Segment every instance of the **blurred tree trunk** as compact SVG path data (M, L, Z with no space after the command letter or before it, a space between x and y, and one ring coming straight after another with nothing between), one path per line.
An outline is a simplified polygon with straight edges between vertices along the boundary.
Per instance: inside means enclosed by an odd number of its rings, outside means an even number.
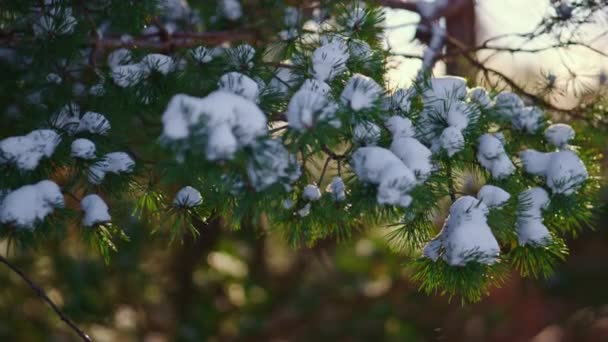
M467 0L463 5L459 7L458 11L446 17L446 26L448 36L457 40L464 45L469 48L476 46L476 21L475 0ZM446 65L446 73L449 75L458 75L470 79L474 79L476 74L475 68L468 62L466 58L459 56L462 49L452 44L448 43L446 47L447 54L454 57L447 60Z

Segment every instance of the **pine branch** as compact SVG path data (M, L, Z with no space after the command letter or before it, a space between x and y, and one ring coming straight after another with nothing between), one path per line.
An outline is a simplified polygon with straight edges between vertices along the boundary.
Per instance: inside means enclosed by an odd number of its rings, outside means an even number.
M70 319L65 315L49 297L43 289L26 275L26 274L17 267L7 260L4 256L0 255L0 262L4 264L10 268L14 272L20 276L38 296L50 306L60 318L65 323L84 341L92 341L90 337L83 331Z

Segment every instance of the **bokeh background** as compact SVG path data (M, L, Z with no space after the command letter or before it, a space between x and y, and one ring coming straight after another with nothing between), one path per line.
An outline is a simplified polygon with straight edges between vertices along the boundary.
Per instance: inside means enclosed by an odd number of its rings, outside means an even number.
M67 236L61 241L44 241L33 249L12 254L12 260L44 287L54 301L97 341L326 341L586 341L608 341L608 210L599 207L593 225L569 241L571 255L548 280L523 279L514 273L504 287L495 289L480 303L462 306L458 300L448 301L447 297L423 295L408 279L407 256L394 251L386 241L387 228L371 227L351 240L338 243L330 241L309 248L291 249L268 225L233 231L223 228L220 220L203 225L200 237L170 244L164 231L153 233L156 227L131 219L125 229L130 238L130 242L119 244L119 251L107 266L77 234ZM16 275L0 267L0 341L72 341L75 337L52 312ZM534 83L548 72L559 75L565 72L564 65L588 75L583 82L597 93L604 91L601 76L606 65L606 59L584 50L561 51L556 49L534 54L501 54L489 64L524 83ZM549 5L549 1L511 0L481 0L476 9L478 41L500 34L528 31L541 20ZM422 46L412 41L419 18L410 12L387 9L387 47L405 54L421 52ZM409 85L419 68L420 60L395 57L391 63L394 68L387 81L394 86ZM604 127L587 127L583 133L592 136L598 150L606 153L608 137ZM565 107L578 104L581 95L572 88L551 100ZM592 36L599 35L608 28L603 22L585 26L583 33ZM121 215L127 220L131 214L131 203L123 203ZM605 37L593 43L607 51ZM593 110L606 116L601 100ZM540 36L531 46L544 44L548 38ZM435 74L445 73L445 66L439 62ZM517 47L521 43L514 39L503 42ZM602 191L602 203L608 202L608 192ZM8 246L4 240L0 245L2 253Z

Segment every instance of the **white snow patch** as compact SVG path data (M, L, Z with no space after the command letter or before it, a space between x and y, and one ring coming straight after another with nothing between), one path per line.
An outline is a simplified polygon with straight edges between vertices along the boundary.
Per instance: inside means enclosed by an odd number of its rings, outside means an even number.
M72 7L62 7L51 4L45 9L45 13L37 17L37 21L34 22L33 27L34 34L37 36L42 36L51 34L60 35L67 35L72 34L78 21L72 14Z
M559 123L561 124L553 124L546 129L544 133L545 139L554 146L558 148L563 148L567 146L569 141L575 137L575 132L573 128L569 125Z
M95 144L91 140L80 138L73 141L71 145L71 156L77 158L85 159L86 160L90 160L95 158L96 148Z
M525 172L545 177L546 183L553 193L560 194L570 195L577 191L580 187L588 178L588 173L585 166L577 155L572 150L563 150L555 152L544 153L531 149L519 152Z
M223 75L219 80L218 85L220 90L224 90L243 97L253 102L258 102L260 90L257 82L245 75L237 72L230 72Z
M378 99L383 92L383 88L372 79L362 74L354 74L348 81L341 94L341 101L346 105L351 107L354 111L358 111L364 109L372 107L377 99Z
M52 156L56 148L61 141L61 138L55 131L47 129L35 130L23 136L18 136L6 138L0 141L0 164L9 164L14 166L21 170L34 170L38 165L41 159L44 157L48 158Z
M315 184L310 184L306 185L303 191L302 196L303 199L309 201L316 201L320 199L321 197L321 193L319 187Z
M210 62L213 60L213 56L211 51L205 47L203 46L199 46L190 50L190 54L194 60L200 63L205 64Z
M423 255L436 261L440 256L443 249L443 258L449 265L456 266L464 266L467 262L474 261L486 264L491 264L496 262L500 249L497 241L487 223L487 217L489 210L485 203L471 196L463 196L456 200L452 205L450 209L449 214L439 235L429 242L423 249Z
M237 0L219 0L218 7L222 16L231 21L235 21L240 19L243 15L243 11L240 2Z
M132 172L135 166L135 163L127 153L123 152L111 152L104 155L103 159L95 163L89 167L89 171L88 180L93 184L101 184L107 173L112 173L116 174Z
M334 201L344 201L346 198L346 187L344 182L341 177L337 176L333 177L332 181L327 187L325 192L330 193Z
M311 208L311 204L312 203L308 202L300 209L297 212L300 217L305 217L309 215L310 213Z
M340 121L335 118L335 113L337 109L337 104L330 100L326 95L321 92L304 89L300 89L294 94L289 103L286 114L289 126L294 129L302 132L312 128L319 122L328 122L335 127L340 127Z
M130 87L138 84L146 78L153 72L157 72L166 75L175 69L176 63L171 57L161 54L149 54L145 56L137 63L131 63L131 59L130 54L121 49L120 49L116 56L110 55L109 62L111 69L111 75L114 83L120 87Z
M106 223L111 221L111 217L108 211L108 206L101 197L95 194L90 194L81 199L81 208L84 212L84 216L82 222L84 226L89 227L102 223Z
M391 144L390 149L406 166L414 172L418 182L424 182L428 177L432 170L431 156L432 152L414 137L414 130L411 122L409 119L397 116L393 116L386 120L385 125L393 135L393 139Z
M499 208L505 204L511 198L510 194L501 188L496 186L490 185L485 185L478 191L477 198L483 202L488 208Z
M52 126L58 129L65 131L69 134L73 134L77 133L86 132L93 134L105 135L112 128L106 117L102 114L94 112L86 112L81 118L80 114L81 112L79 106L73 103L71 103L62 107L51 119Z
M200 192L196 189L190 186L186 186L179 190L174 199L172 203L176 206L185 207L195 207L201 204L203 200Z
M348 46L342 41L337 41L337 40L324 45L318 48L313 52L311 69L310 71L313 77L321 81L331 81L336 76L340 74L346 70L346 63L349 58Z
M191 134L207 136L206 155L208 160L231 159L238 148L253 144L257 138L267 134L266 117L256 104L242 97L223 90L218 90L203 98L198 98L182 94L175 95L169 103L162 117L164 138L171 140L178 140L187 139ZM196 127L197 131L191 132Z
M498 179L502 179L507 177L515 172L515 167L504 149L503 143L497 136L490 134L484 134L479 138L478 143L477 160L484 168L490 172L493 178Z
M515 129L528 133L535 133L539 129L541 122L543 118L543 113L541 109L537 107L529 106L525 107L518 111L514 111L512 114L512 124Z
M14 225L20 229L33 230L35 224L45 219L45 217L53 212L55 208L63 207L64 203L64 199L60 189L57 184L49 180L44 180L35 184L23 186L11 192L5 196L0 205L0 223Z
M498 94L494 99L495 103L494 108L499 114L506 118L510 119L515 116L524 108L524 104L521 98L517 94L505 91Z
M489 108L491 105L491 100L487 92L484 88L480 87L474 87L476 88L472 88L467 91L467 98L468 98L470 102L477 104L481 109Z
M394 154L389 150L379 147L363 147L356 150L353 154L351 164L354 171L361 181L373 184L378 185L377 200L379 204L384 204L397 205L403 207L408 207L413 199L407 194L417 183L414 173Z
M542 211L548 208L550 201L549 197L546 191L539 187L534 187L519 194L519 203L520 207L517 218L516 228L518 239L520 245L537 245L544 246L551 242L551 236L547 228L543 223Z
M390 98L390 102L389 109L393 111L398 111L404 114L409 112L411 107L411 103L415 94L415 90L412 88L399 88L393 92Z

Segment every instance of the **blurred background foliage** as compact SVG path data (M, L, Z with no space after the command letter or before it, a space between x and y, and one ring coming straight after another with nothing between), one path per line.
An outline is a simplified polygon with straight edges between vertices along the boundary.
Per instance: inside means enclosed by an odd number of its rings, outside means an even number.
M118 251L108 264L72 230L62 240L50 239L25 250L14 250L9 241L0 241L0 252L9 251L13 261L45 289L51 298L96 341L325 341L367 341L372 340L403 341L608 341L608 211L604 205L597 210L593 225L584 229L579 237L568 242L571 254L547 280L522 279L514 273L504 287L495 289L479 303L462 306L457 299L449 303L446 297L424 295L408 280L407 255L396 252L387 241L388 228L371 227L347 241L323 240L313 247L291 248L268 224L230 231L220 219L197 223L200 236L186 235L185 240L170 242L170 233L132 217L132 202L114 203L122 212L114 212L117 221L130 222L122 227L131 241L117 243ZM14 274L0 267L0 341L73 341L75 337L43 302ZM608 137L605 126L575 120L570 122L601 151L606 154ZM537 82L538 68L512 62L502 66L525 83ZM608 103L603 103L601 91L597 92L584 114L605 120ZM602 203L608 202L608 191L602 190ZM478 34L482 36L491 28L480 26ZM606 159L602 157L602 173L606 176ZM254 1L246 1L247 8L255 8ZM2 133L11 131L11 127L2 127ZM235 23L219 23L231 27Z

